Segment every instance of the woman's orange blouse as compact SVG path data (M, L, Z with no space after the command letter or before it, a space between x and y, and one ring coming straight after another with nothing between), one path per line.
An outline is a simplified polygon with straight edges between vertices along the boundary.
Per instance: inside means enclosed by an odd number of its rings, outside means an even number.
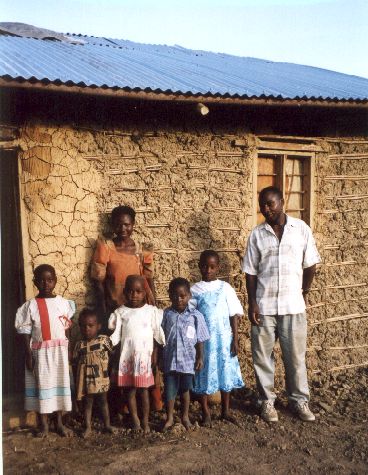
M105 286L107 304L111 311L124 303L124 297L123 292L127 276L133 274L145 277L145 288L147 295L147 300L149 304L154 304L154 297L152 291L148 285L147 278L153 278L153 251L146 245L136 245L137 250L135 254L129 254L117 251L113 240L98 239L96 249L92 260L91 271L91 277L95 280L102 282Z

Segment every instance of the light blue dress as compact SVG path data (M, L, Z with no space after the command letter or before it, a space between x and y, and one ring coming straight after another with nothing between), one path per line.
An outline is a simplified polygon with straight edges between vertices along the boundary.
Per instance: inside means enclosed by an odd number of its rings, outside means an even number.
M240 388L244 386L237 356L232 356L230 350L232 339L232 334L229 316L229 307L224 286L229 285L222 281L217 289L208 292L196 293L192 288L192 294L197 303L197 309L204 315L210 334L210 339L204 342L204 368L195 374L194 387L193 391L198 394L212 394L218 391L230 392L233 388Z

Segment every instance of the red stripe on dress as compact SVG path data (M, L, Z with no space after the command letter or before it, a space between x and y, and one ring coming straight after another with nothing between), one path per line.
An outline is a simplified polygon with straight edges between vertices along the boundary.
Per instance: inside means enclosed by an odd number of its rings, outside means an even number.
M118 382L118 386L129 387L143 388L147 388L153 386L154 384L154 379L152 374L148 375L143 375L137 376L130 374L125 374L123 375L119 374L117 384Z
M51 340L51 333L50 326L49 315L47 307L46 300L42 298L36 298L37 303L40 316L41 326L42 338L44 341L47 340Z

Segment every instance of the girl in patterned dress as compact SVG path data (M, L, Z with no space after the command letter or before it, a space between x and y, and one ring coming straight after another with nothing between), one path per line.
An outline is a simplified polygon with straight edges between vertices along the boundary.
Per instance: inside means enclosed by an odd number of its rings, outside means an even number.
M235 418L229 413L230 395L231 389L244 387L237 355L238 351L238 319L243 313L243 309L234 289L228 283L217 279L219 271L219 256L217 252L212 250L206 250L201 253L199 263L202 280L191 287L192 297L197 301L197 310L203 314L210 333L210 339L204 343L204 368L195 374L194 387L193 391L201 396L201 401L204 425L211 426L211 418L208 403L208 395L221 391L222 419L235 423Z
M15 326L17 332L23 336L25 351L25 411L35 411L40 414L42 427L38 437L47 437L49 433L49 427L48 414L57 412L57 432L62 436L69 436L73 433L64 426L62 419L62 412L72 410L68 355L68 341L66 334L71 324L71 319L74 313L69 301L53 293L57 280L55 270L51 265L44 264L37 267L34 271L34 283L39 291L36 297L29 300L19 308L16 315Z
M118 308L109 318L109 328L115 331L110 337L114 346L121 343L118 373L118 386L128 388L128 402L129 410L133 423L133 427L136 431L143 429L144 433L149 433L148 419L149 415L149 399L148 388L154 385L154 379L152 368L157 366L157 343L162 345L166 342L161 326L163 311L152 305L146 304L146 295L144 277L137 275L129 275L126 280L124 291L126 303ZM138 391L141 397L143 417L141 422L138 416L136 396Z
M111 425L107 398L107 394L110 385L108 371L109 355L113 350L111 341L109 337L104 335L97 335L101 328L96 312L91 309L85 308L80 312L79 319L79 325L81 334L83 339L76 344L73 354L73 364L76 368L76 388L77 400L84 400L85 430L82 437L87 438L91 433L91 423L93 403L95 400L99 403L104 421L105 431L109 433L115 433Z

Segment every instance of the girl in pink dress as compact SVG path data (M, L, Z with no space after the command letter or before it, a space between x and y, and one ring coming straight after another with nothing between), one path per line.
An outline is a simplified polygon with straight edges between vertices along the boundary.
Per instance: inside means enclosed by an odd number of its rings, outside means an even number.
M114 346L121 342L121 351L118 370L118 386L128 388L128 404L133 423L133 429L138 430L143 429L144 433L149 433L148 419L149 415L149 399L148 388L154 385L154 376L151 368L157 366L157 344L165 344L165 338L161 326L163 311L152 305L146 304L146 295L144 277L137 275L129 275L126 280L124 290L125 304L116 309L109 319L109 328L115 330L110 338ZM141 396L143 417L141 422L137 412L137 391Z

